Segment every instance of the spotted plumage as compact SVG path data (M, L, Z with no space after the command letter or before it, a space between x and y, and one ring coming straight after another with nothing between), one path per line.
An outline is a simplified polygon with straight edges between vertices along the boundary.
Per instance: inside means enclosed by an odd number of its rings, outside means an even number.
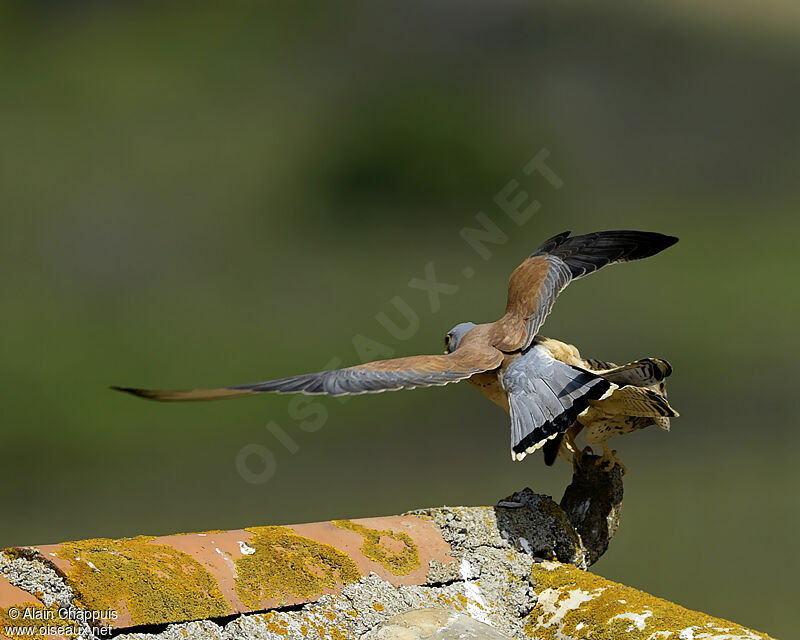
M551 464L560 450L574 456L576 462L582 453L574 443L579 433L587 445L599 445L603 447L604 462L615 463L614 453L607 448L606 441L612 437L623 435L655 425L665 431L670 430L670 419L679 415L667 401L666 378L672 374L672 367L667 361L655 358L647 358L620 366L613 363L592 359L583 359L574 346L550 338L538 337L536 338L558 358L585 369L615 384L616 388L605 399L590 402L587 410L578 416L576 420L554 444L545 447L545 461Z
M544 446L559 443L573 426L593 411L614 411L623 398L630 405L631 399L617 394L625 384L614 380L601 369L592 369L594 361L583 361L575 348L561 343L548 345L537 339L537 333L551 310L559 293L572 281L608 265L645 258L656 254L677 242L677 238L657 233L621 230L598 232L576 236L566 232L549 239L518 266L510 276L505 314L498 321L486 324L460 323L446 335L446 354L413 356L373 362L340 369L217 388L179 391L118 387L112 388L148 399L163 401L184 401L222 399L269 392L339 395L368 393L442 385L468 380L492 400L511 413L511 456L517 460ZM602 422L614 431L618 429L614 418Z

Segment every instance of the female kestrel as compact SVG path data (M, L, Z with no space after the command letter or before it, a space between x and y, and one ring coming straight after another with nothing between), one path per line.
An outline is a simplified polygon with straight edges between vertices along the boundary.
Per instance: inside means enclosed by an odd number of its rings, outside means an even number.
M679 415L667 401L666 380L672 373L672 367L666 360L655 358L642 359L620 366L613 363L592 359L583 359L575 346L550 338L536 336L535 341L549 351L556 360L591 372L614 384L615 388L605 398L589 401L589 407L578 415L576 421L566 430L544 444L543 449L546 464L551 465L560 452L568 459L571 453L573 465L578 466L585 451L578 448L574 440L582 431L587 445L600 444L603 449L603 456L597 463L609 465L619 464L624 472L625 468L615 457L615 451L610 451L605 441L612 437L629 433L654 425L666 431L670 431L670 419Z

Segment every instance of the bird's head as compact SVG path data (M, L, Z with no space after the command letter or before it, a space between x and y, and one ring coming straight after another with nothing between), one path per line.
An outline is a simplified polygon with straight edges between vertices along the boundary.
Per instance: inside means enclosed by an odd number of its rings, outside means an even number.
M457 325L450 330L446 335L444 340L446 349L444 353L451 353L457 349L461 341L466 334L477 325L471 322L465 322Z

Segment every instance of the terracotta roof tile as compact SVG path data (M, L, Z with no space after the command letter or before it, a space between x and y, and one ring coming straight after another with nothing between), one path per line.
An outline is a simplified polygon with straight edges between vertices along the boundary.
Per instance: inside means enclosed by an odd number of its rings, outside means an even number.
M4 640L18 640L23 637L32 640L42 640L46 638L54 640L64 640L64 636L57 633L47 633L53 629L45 629L44 627L72 626L72 622L60 620L58 616L57 607L47 607L35 596L13 585L4 577L0 574L0 637ZM35 626L35 631L30 635L25 632L18 634L13 633L12 627L24 627L28 629Z
M394 586L425 584L431 559L443 564L453 563L449 546L435 523L422 517L408 515L281 526L252 527L240 530L120 539L95 539L36 547L37 557L52 564L74 591L77 605L94 611L117 610L118 618L109 623L116 628L211 618L315 601L323 595L340 593L343 587L373 572Z

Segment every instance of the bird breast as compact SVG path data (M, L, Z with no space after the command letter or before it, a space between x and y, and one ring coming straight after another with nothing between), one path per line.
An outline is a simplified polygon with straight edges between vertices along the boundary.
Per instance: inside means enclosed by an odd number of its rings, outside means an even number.
M494 370L476 374L469 378L468 382L478 389L484 395L507 412L510 412L508 397L507 392L503 388L500 381L501 371L506 367L502 367Z

